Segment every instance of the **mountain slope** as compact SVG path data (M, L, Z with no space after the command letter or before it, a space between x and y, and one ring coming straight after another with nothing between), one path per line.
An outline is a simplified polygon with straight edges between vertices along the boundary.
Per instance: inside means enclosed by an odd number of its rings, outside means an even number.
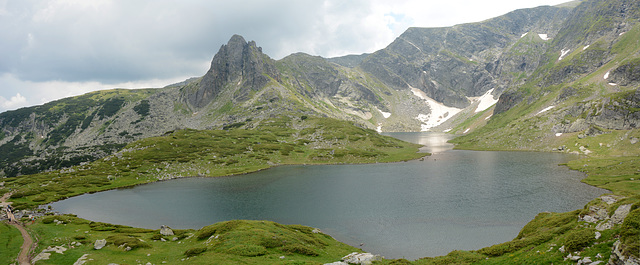
M566 138L562 134L579 133L586 135L597 135L609 130L636 130L640 124L640 117L637 112L640 102L638 87L638 63L640 59L640 15L629 10L639 10L640 4L636 1L587 1L580 5L545 53L545 60L541 61L541 65L525 84L515 87L501 95L490 122L475 133L457 140L461 144L471 147L497 149L521 149L550 151L562 145ZM601 14L600 20L607 20L606 27L583 22L593 14Z

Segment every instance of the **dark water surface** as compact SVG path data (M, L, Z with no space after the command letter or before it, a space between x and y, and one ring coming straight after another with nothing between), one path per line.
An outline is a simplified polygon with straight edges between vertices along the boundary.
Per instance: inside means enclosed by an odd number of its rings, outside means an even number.
M522 227L538 213L543 211L564 212L582 208L585 204L606 191L580 183L584 175L557 165L576 157L559 154L526 152L489 152L450 150L451 146L446 143L448 135L428 133L394 133L389 135L405 140L428 145L425 151L435 153L423 161L360 165L282 166L251 174L233 177L180 179L149 184L130 188L84 195L53 203L53 209L59 212L72 213L90 220L157 229L163 224L175 228L198 228L218 222L235 219L269 220L286 224L301 224L318 228L341 241L354 246L364 243L363 250L393 258L417 259L421 257L443 255L453 250L472 250L513 239Z

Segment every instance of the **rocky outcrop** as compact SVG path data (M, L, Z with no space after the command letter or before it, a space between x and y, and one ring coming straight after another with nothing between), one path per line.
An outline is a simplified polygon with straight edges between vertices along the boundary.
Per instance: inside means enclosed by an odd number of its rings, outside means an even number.
M510 109L514 106L521 102L524 98L521 93L517 92L507 92L500 95L500 96L494 110L494 115L502 113Z
M614 243L614 245L608 264L609 265L639 265L640 263L640 259L637 258L632 256L625 256L623 253L623 248L622 244L620 240L619 240Z
M245 97L251 90L255 91L265 86L270 80L270 78L278 79L278 72L272 59L262 53L262 49L253 41L247 43L242 36L234 35L225 46L223 45L213 59L209 70L203 77L199 84L197 91L188 93L188 102L196 108L201 108L207 105L218 96L225 87L229 86L239 86L237 97Z
M620 130L627 130L640 128L640 114L637 110L640 106L640 88L633 91L617 93L610 96L592 101L580 103L566 108L551 117L562 121L553 126L553 131L557 133L568 133L585 131L584 136L594 136L604 133L598 128Z
M637 58L626 62L615 69L611 73L609 80L610 81L619 85L626 86L635 86L640 85L640 58Z

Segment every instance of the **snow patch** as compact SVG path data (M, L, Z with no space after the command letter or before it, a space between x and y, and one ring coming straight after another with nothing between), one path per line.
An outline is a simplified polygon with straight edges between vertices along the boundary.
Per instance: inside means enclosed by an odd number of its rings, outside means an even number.
M489 115L489 116L484 119L486 120L490 119L490 118L494 115Z
M479 97L473 98L468 98L474 102L479 100L479 103L474 113L477 113L485 110L497 103L498 99L495 99L493 95L491 95L494 89L490 89L483 95Z
M623 32L618 35L621 36L627 32Z
M451 107L446 106L430 98L422 91L414 87L410 87L413 94L418 97L424 100L430 108L431 113L426 115L424 114L420 114L415 118L422 122L421 131L426 131L443 123L450 118L461 111L462 109Z
M559 58L558 57L558 61L562 60L564 57L565 56L570 52L570 49L562 49L561 52L561 54Z
M547 41L545 40L550 40L550 37L549 39L548 34L538 34L538 35L541 39Z
M468 132L469 132L470 128L468 128L462 133L465 134Z
M521 38L525 37L528 33L529 32L527 32L523 34L522 33Z
M558 137L563 135L563 133L556 133L555 136Z
M547 107L537 113L536 115L538 115L547 111L555 107L556 106L551 106Z
M384 112L378 109L379 112L383 115L385 119L389 118L391 115L392 114L388 112Z
M608 79L609 75L610 75L610 71L609 71L604 75L603 79L606 79L604 80Z
M445 130L442 132L446 133L450 132L452 129L453 128L450 128Z
M590 45L586 45L583 49L583 51L590 47Z
M612 86L617 86L617 84L615 83L607 83Z
M377 132L380 133L382 132L382 124L378 124L377 128L376 129Z

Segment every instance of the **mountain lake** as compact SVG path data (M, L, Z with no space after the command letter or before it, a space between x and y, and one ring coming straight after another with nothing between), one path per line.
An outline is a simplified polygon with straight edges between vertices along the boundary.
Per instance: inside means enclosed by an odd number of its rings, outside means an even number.
M54 210L61 213L72 213L89 220L146 228L159 229L162 224L177 229L198 228L218 222L236 219L269 220L285 224L300 224L317 228L340 241L389 258L404 258L413 260L421 257L444 255L453 250L473 250L510 240L516 237L521 228L541 212L564 212L581 209L587 202L608 191L581 183L583 174L559 165L577 157L557 153L472 151L452 150L452 145L445 142L453 136L437 133L384 133L397 138L425 145L424 151L434 153L422 161L357 165L309 165L281 166L247 175L213 178L184 178L79 196L51 204Z

